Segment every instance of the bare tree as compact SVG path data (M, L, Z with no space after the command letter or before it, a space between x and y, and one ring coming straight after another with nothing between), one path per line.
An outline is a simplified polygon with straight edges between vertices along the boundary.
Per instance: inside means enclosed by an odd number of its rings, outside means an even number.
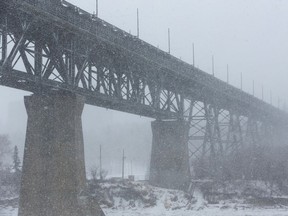
M100 171L100 179L102 180L106 179L107 175L108 175L108 171L103 169Z
M100 168L96 166L92 166L90 169L90 174L92 178L93 181L102 180L103 180L107 177L108 171L104 169L100 170Z
M13 166L14 172L21 172L21 164L19 156L18 148L16 145L14 148L13 156L12 160L13 158Z
M90 168L90 173L93 181L97 181L97 178L99 174L99 168L96 166L94 166Z

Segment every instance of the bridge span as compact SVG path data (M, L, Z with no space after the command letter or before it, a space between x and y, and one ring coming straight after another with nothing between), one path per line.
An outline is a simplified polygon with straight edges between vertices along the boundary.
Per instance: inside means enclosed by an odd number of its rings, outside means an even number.
M33 95L25 98L28 119L23 168L19 216L58 215L82 215L78 207L77 197L85 188L84 148L81 121L81 115L84 103L153 118L152 127L153 134L150 173L150 182L155 185L170 188L185 189L193 171L197 178L215 177L221 173L221 162L223 158L236 156L242 149L251 146L252 152L255 156L260 147L275 144L287 144L288 114L230 85L112 25L63 0L0 0L0 85L33 92ZM196 163L201 164L198 170L192 167Z

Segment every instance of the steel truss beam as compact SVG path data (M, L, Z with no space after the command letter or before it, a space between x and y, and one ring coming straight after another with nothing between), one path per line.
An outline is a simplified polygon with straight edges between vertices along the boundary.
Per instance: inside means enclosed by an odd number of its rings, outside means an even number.
M183 118L184 114L184 95L178 79L167 83L168 74L160 75L153 68L143 67L142 63L133 61L107 45L100 43L94 43L86 38L80 38L70 33L56 27L49 23L44 23L34 17L29 17L24 20L14 17L10 17L8 23L2 22L0 36L2 44L1 51L1 84L35 92L57 89L62 89L77 92L81 94L86 94L89 103L114 109L131 112L151 117L155 117ZM119 102L122 102L122 108ZM5 29L9 29L8 33Z
M160 50L116 27L98 18L65 1L45 0L23 0L19 1L13 0L0 0L0 29L1 39L0 84L33 92L46 91L53 89L68 90L84 95L87 99L87 103L142 115L154 118L185 118L184 111L189 108L183 106L185 100L196 100L211 104L217 104L217 107L246 115L252 110L260 121L266 115L272 121L282 120L283 113L239 90Z
M217 106L200 102L194 102L192 115L190 119L190 137L189 142L191 170L195 178L243 178L256 179L258 170L263 153L268 146L280 142L273 139L273 128L275 131L275 127L268 122L260 122L254 119L253 116L246 117L229 111L217 108ZM245 155L245 160L242 159Z

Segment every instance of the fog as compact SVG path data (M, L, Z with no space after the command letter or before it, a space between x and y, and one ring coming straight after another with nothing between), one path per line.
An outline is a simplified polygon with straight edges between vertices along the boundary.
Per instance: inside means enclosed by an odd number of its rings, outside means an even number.
M131 162L132 164L132 173L141 179L145 177L149 164L149 160L152 141L150 122L154 119L150 119L121 112L85 105L82 117L85 151L85 158L87 174L89 175L89 168L99 165L100 144L102 147L102 157L103 169L108 170L108 175L119 176L121 175L122 150L125 150L126 161L125 166L126 170L126 174L131 174ZM0 97L7 102L1 108L1 113L6 114L1 116L0 127L1 134L8 134L13 145L18 145L22 159L24 147L27 117L23 99L24 95L30 95L31 93L1 87Z
M262 98L262 85L264 89L264 100L270 103L270 91L272 91L272 101L274 105L283 108L288 98L286 90L288 78L288 1L272 0L183 0L176 1L168 0L104 0L99 0L99 17L120 28L135 35L136 31L136 9L139 8L140 14L140 38L166 51L168 50L167 29L171 28L171 54L187 62L192 64L192 43L195 45L195 65L210 74L212 66L211 59L213 54L215 61L215 77L226 81L226 68L229 63L229 83L240 88L240 74L243 73L243 90L252 94L252 84L255 80L255 96ZM152 137L150 126L151 119L86 105L83 115L83 123L85 147L85 156L87 171L91 166L99 164L99 146L102 145L103 153L103 168L108 170L110 175L120 175L121 169L121 150L125 149L127 160L126 166L130 173L132 160L132 173L143 177L148 169ZM13 145L18 145L22 156L24 146L26 125L27 118L23 100L23 96L32 93L0 87L0 98L1 102L0 111L0 133L9 134ZM70 2L92 13L95 9L95 0L80 1L70 0Z

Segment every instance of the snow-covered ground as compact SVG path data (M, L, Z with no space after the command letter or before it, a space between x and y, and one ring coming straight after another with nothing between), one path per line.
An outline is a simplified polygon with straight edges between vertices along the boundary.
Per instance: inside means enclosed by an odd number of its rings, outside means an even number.
M148 185L147 182L110 181L94 185L90 189L91 194L99 198L99 202L106 216L196 216L288 216L288 199L283 193L280 197L279 190L277 193L278 195L271 199L266 196L272 192L267 189L265 185L260 182L241 182L239 181L221 186L217 184L213 186L213 191L217 194L216 198L217 202L210 197L210 202L206 199L210 196L204 194L203 185L195 188L193 196L182 191L159 188ZM10 202L3 201L0 205L0 216L17 216L17 199L6 199ZM231 197L218 196L223 193ZM261 198L255 198L256 195Z
M146 209L139 211L127 210L121 211L117 210L109 210L105 211L106 215L109 216L193 216L247 216L288 216L288 209L266 209L234 210L230 209L226 210L223 210L214 208L210 208L208 209L196 211L192 210L186 210L164 211L156 209Z
M9 207L5 208L4 207L0 207L0 216L18 216L18 209L13 208Z
M180 210L170 211L159 209L157 207L155 208L136 210L119 210L105 209L106 216L192 216L190 215L197 216L288 216L288 209L245 209L242 210L226 209L213 208L213 207L198 211L194 210ZM0 216L17 216L17 209L7 208L2 208L0 211Z

